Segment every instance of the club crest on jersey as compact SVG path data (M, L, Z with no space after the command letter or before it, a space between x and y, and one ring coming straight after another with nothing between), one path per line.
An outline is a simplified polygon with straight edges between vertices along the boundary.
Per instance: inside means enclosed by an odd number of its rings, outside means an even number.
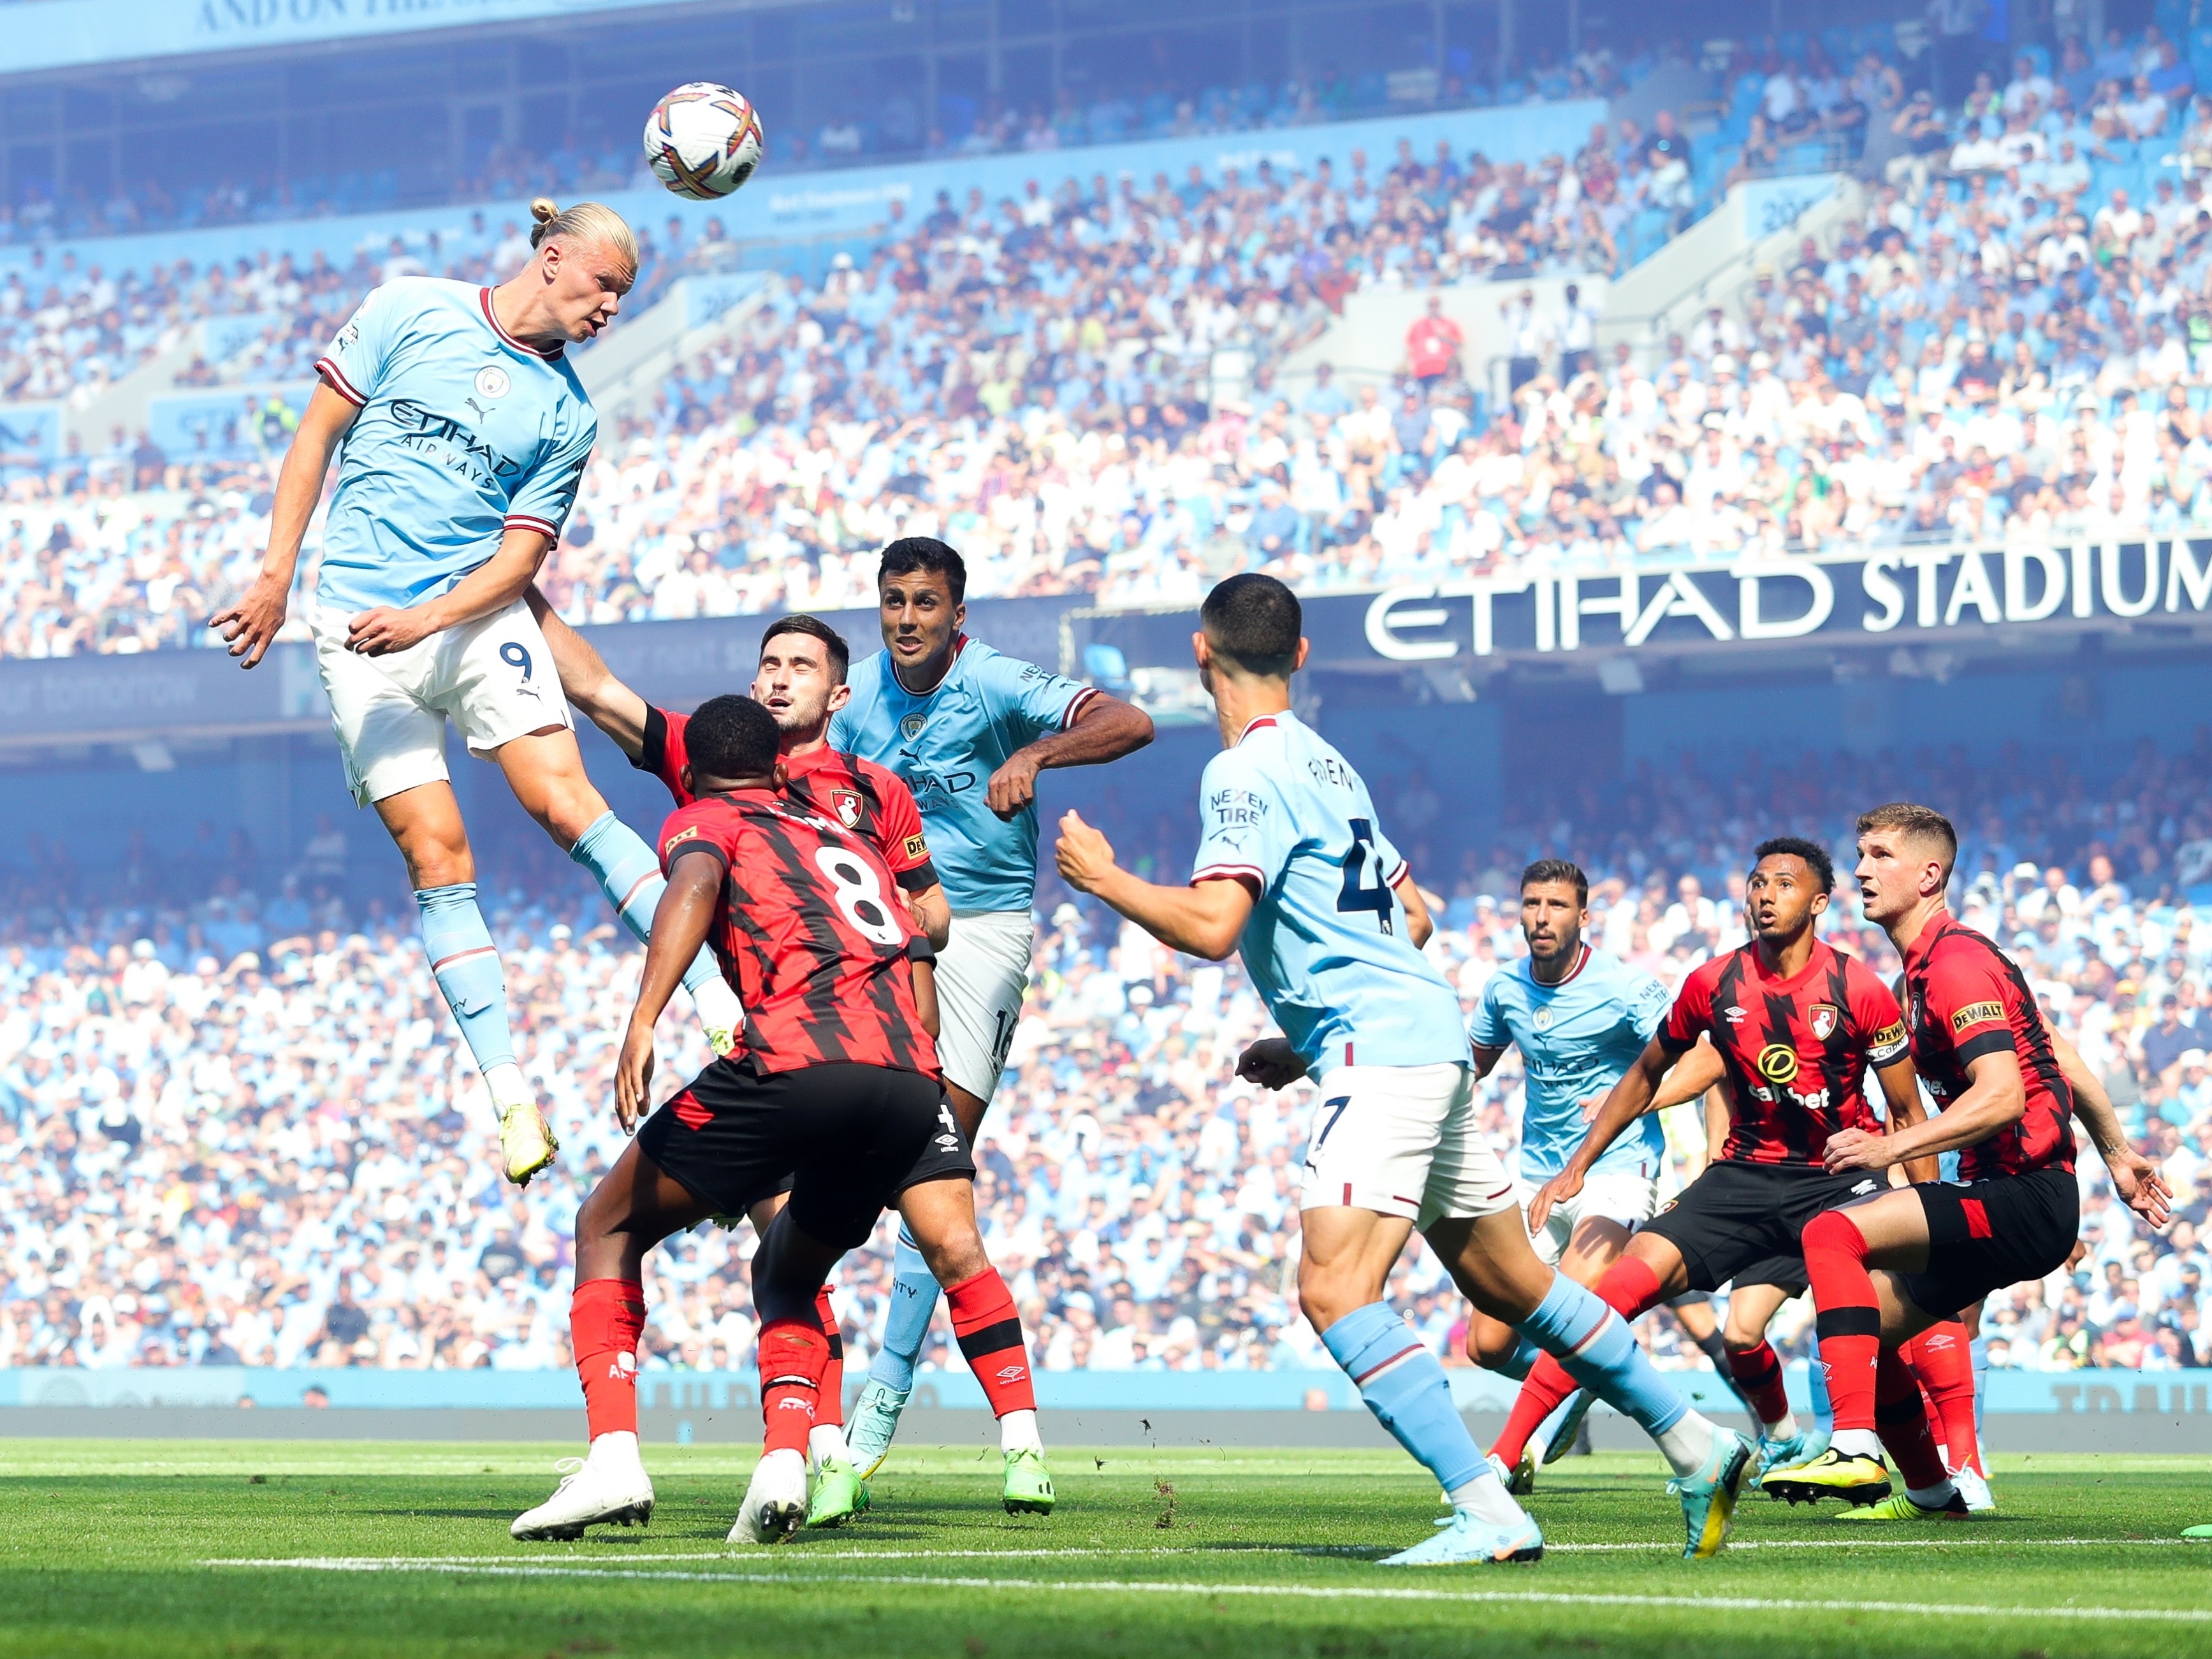
M1800 1061L1796 1050L1789 1045L1777 1042L1765 1045L1757 1055L1756 1066L1762 1077L1773 1083L1786 1084L1793 1081L1797 1075Z
M1815 1039L1825 1042L1835 1030L1840 1023L1841 1016L1839 1009L1834 1005L1823 1002L1812 1005L1808 1012L1810 1030Z
M1534 1012L1531 1019L1532 1027L1538 1031L1548 1030L1553 1022L1553 1012L1549 1007L1540 1007Z
M838 821L848 830L854 828L860 821L863 809L861 799L855 791L843 789L833 789L830 797L834 813Z
M901 720L899 729L902 737L908 741L912 741L920 736L926 724L926 715L919 711L908 714Z
M507 370L500 365L493 364L480 368L474 379L475 388L480 395L489 399L495 400L504 397L511 388L511 379Z

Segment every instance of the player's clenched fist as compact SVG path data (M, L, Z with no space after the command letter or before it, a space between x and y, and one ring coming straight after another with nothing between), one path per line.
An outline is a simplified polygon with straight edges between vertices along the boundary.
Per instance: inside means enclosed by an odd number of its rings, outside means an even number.
M1260 1038L1247 1048L1240 1058L1237 1073L1239 1078L1271 1090L1285 1088L1307 1075L1308 1063L1286 1038L1278 1037Z
M1090 893L1116 868L1114 848L1102 832L1085 823L1073 809L1060 819L1060 834L1055 848L1055 861L1060 876L1080 892Z

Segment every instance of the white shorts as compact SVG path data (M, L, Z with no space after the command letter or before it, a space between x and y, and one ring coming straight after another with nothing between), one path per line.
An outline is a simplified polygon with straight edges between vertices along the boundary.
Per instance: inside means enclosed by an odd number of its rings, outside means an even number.
M1595 1170L1586 1177L1581 1192L1553 1206L1541 1231L1531 1231L1535 1253L1546 1265L1555 1267L1565 1250L1576 1228L1585 1218L1611 1219L1631 1231L1656 1213L1660 1198L1656 1176L1638 1172L1642 1165L1614 1170ZM1542 1183L1517 1181L1515 1199L1525 1213Z
M1477 1217L1508 1209L1514 1201L1514 1183L1476 1124L1474 1073L1468 1065L1448 1062L1414 1066L1350 1066L1329 1073L1320 1082L1310 1127L1301 1193L1301 1210L1343 1206L1410 1218L1422 1231L1441 1218Z
M941 1030L935 1042L945 1079L988 1104L994 1095L1011 1047L1028 985L1035 921L1029 911L955 911L946 946L939 955L934 978Z
M449 718L471 752L484 757L514 738L550 726L571 727L572 721L545 640L525 602L519 599L500 611L432 636L401 652L371 659L346 649L349 611L311 604L306 613L351 790L358 805L367 805L421 785L447 781L444 732Z

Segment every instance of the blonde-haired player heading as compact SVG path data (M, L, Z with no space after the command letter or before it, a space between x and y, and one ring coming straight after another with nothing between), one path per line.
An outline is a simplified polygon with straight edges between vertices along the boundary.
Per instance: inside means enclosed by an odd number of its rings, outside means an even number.
M245 596L211 623L251 670L283 627L300 550L334 453L340 464L307 623L356 802L374 806L408 863L432 970L481 1069L499 1120L505 1175L520 1185L551 1163L556 1146L514 1055L499 957L476 902L474 861L445 761L445 726L451 720L472 754L497 763L520 804L575 860L591 870L627 925L643 939L664 884L653 851L613 816L586 776L550 653L522 596L562 532L597 434L596 415L565 353L611 324L638 272L638 242L617 212L592 202L562 210L543 198L533 203L532 258L517 275L495 287L405 276L373 289L315 366L320 377L280 471L263 569ZM703 951L684 981L718 1051L742 1018L734 997Z

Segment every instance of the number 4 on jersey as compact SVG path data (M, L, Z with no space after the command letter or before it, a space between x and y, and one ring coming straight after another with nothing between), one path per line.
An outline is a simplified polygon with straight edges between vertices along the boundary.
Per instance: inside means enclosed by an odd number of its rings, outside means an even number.
M1390 887L1384 882L1381 858L1374 850L1372 822L1363 817L1349 820L1353 842L1342 858L1343 884L1335 908L1340 913L1375 911L1382 933L1395 933L1394 900ZM1366 881L1371 867L1374 879L1371 885Z

